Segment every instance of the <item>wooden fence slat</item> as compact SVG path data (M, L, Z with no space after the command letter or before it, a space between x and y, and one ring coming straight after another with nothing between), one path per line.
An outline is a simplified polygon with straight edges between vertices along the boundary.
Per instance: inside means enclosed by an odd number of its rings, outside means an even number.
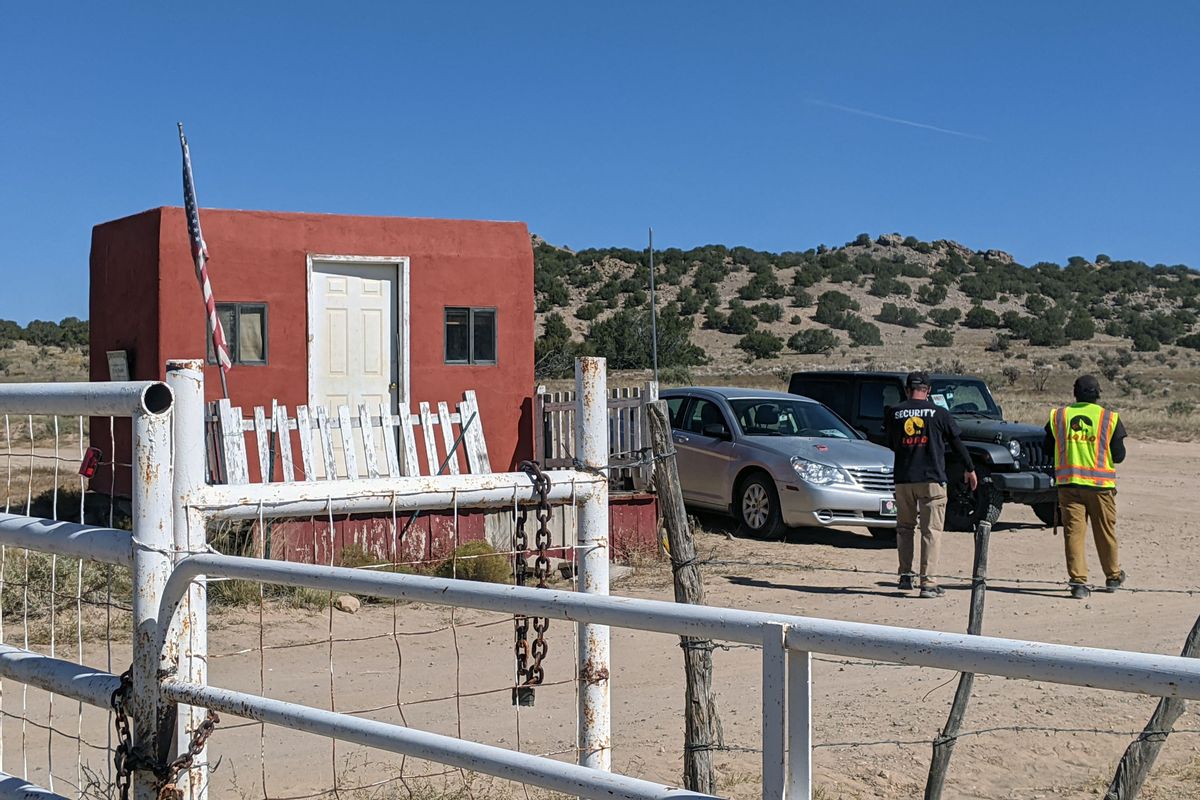
M270 474L269 451L271 428L267 421L263 406L255 406L254 411L254 431L257 445L258 461L260 468L260 475L262 483L270 483L274 476Z
M297 428L301 457L301 466L303 473L303 479L307 482L315 480L315 475L312 448L312 424L309 414L308 405L299 405L296 410Z
M375 478L380 477L376 455L370 411L365 404L360 404L359 411L360 430L363 444L364 460L368 477Z
M347 476L350 480L360 478L354 444L353 428L348 407L344 405L338 405L338 418Z
M403 475L411 477L420 476L420 470L415 439L414 426L415 420L407 406L399 408L399 420L401 436L403 444L403 462L401 466Z
M422 428L425 451L429 467L428 476L437 475L439 468L438 457L433 429L433 421L430 411L429 402L420 402L419 407L420 423Z
M380 405L380 422L389 477L398 477L402 474L399 467L396 438L396 422L391 413L390 404L386 403Z
M448 474L456 475L460 474L457 451L453 451L455 438L452 427L447 403L441 400L438 404L438 416L442 439L447 459L447 468ZM460 448L465 445L465 441L460 444Z
M466 390L464 394L464 401L468 404L467 419L471 421L464 435L464 440L470 445L470 449L475 451L475 457L478 467L472 465L472 474L486 474L492 472L490 461L483 432L483 422L479 412L478 401L474 390Z
M295 482L295 478L289 420L285 405L277 405L274 409L274 425L279 445L279 453L284 482L289 483Z
M227 480L232 485L240 485L249 483L247 454L242 424L241 408L234 409L228 399L222 399L216 404L220 420L221 434Z
M317 406L316 409L319 435L325 471L325 480L333 480L338 477L332 437L332 430L326 409L322 406Z

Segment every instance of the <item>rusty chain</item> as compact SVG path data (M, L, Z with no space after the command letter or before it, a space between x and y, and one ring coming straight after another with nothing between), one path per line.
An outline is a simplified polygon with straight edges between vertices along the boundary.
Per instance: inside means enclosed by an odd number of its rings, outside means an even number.
M515 646L519 687L532 687L544 682L543 662L549 652L545 636L549 628L549 618L517 615L514 619L516 641ZM551 564L547 553L551 543L549 523L551 512L549 497L551 481L535 461L524 461L520 468L531 478L537 498L535 514L538 522L534 544L536 552L532 571L538 588L546 588ZM529 572L526 554L529 542L526 529L528 514L527 508L522 508L518 515L514 545L516 551L514 573L517 585L526 585ZM514 690L514 703L520 696L529 697L527 688L525 695ZM528 640L530 626L536 636L531 645Z
M203 722L193 731L191 739L186 750L170 762L162 764L134 743L126 706L128 695L132 685L131 671L127 670L120 677L120 683L111 696L111 704L114 714L114 726L118 743L114 751L114 763L117 794L119 800L129 800L133 773L137 771L147 771L154 774L158 800L182 800L182 792L176 787L179 776L192 767L196 756L202 752L219 721L218 715L209 708Z

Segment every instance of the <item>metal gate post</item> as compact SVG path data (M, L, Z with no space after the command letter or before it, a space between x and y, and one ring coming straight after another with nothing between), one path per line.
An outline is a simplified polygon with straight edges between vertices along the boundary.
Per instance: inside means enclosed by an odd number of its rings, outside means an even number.
M177 559L185 554L203 552L206 545L205 516L196 512L190 513L184 502L189 494L205 485L206 430L204 397L203 362L198 360L168 360L167 365L167 383L174 393L173 439L174 443L173 536ZM176 674L180 680L207 686L207 633L206 584L203 576L198 576L192 583L168 634L163 660L177 665ZM204 800L207 796L207 749L197 754L190 769L179 777L177 787L185 800ZM206 709L180 704L176 721L174 751L177 756L187 748L192 734L205 718Z
M607 625L578 624L578 665L579 697L578 764L607 771L611 769L610 672L610 632ZM606 359L594 357L576 359L576 393L579 403L576 418L576 452L583 471L599 471L607 477L609 451L607 415ZM609 594L609 561L610 557L607 482L602 482L590 490L578 506L579 588L583 594Z
M787 652L785 648L787 625L769 622L763 626L762 677L762 800L782 800L785 796L786 774L785 732L787 723Z
M788 787L786 797L790 800L812 800L812 778L811 651L787 650L788 674L787 681L788 709L787 713L788 749Z
M171 553L173 542L172 507L171 402L165 403L166 409L153 412L143 403L133 416L133 585L133 624L132 689L128 707L136 745L151 754L159 754L159 671L161 664L160 644L163 639L158 622L159 605L171 568ZM140 769L133 774L134 800L156 800L155 775Z

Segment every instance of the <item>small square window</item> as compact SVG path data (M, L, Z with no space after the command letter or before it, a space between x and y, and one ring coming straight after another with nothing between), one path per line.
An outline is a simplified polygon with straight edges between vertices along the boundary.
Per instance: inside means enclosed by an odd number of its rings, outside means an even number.
M496 351L496 308L445 307L445 362L449 364L495 364L497 360Z
M229 303L217 305L217 312L223 328L232 363L236 365L266 365L268 350L267 307L265 303ZM207 350L207 363L217 364L211 340L206 330Z

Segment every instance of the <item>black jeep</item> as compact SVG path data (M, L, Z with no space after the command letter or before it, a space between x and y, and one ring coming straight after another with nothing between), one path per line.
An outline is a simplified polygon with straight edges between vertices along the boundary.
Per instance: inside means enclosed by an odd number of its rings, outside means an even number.
M979 486L973 494L964 486L962 462L948 452L947 463L949 497L945 523L948 530L971 531L980 520L995 521L1004 502L1029 504L1043 524L1053 525L1056 502L1053 474L1053 454L1043 450L1044 427L1006 421L983 379L964 375L932 374L930 400L946 408L958 423L977 470ZM793 373L788 392L812 398L831 408L874 442L884 444L883 421L885 408L903 401L905 373L881 372L827 371Z

